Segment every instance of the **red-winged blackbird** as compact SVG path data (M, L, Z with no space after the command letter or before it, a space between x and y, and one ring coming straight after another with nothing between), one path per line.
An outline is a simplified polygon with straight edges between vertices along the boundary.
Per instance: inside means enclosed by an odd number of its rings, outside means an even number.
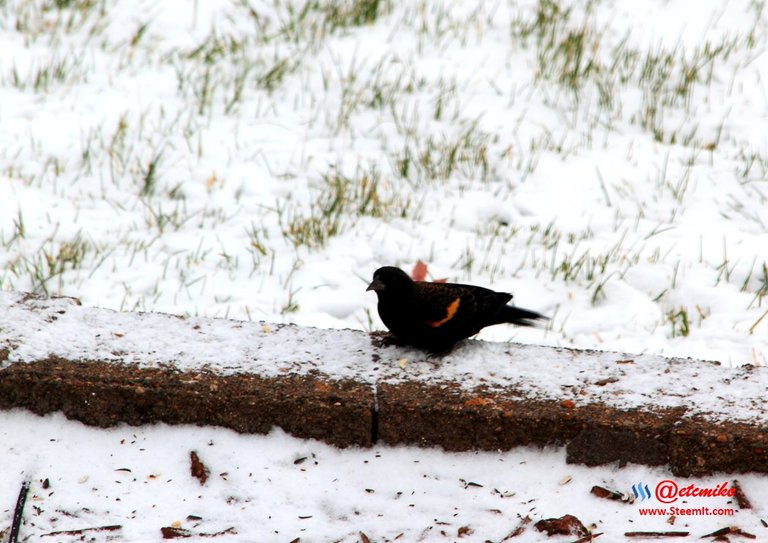
M508 323L524 326L533 326L537 320L548 318L536 312L508 305L513 295L471 285L413 281L405 272L395 267L381 267L374 273L373 280L367 288L376 292L378 296L378 311L381 319L392 334L405 343L436 352L449 350L456 342L476 334L484 327L497 324Z

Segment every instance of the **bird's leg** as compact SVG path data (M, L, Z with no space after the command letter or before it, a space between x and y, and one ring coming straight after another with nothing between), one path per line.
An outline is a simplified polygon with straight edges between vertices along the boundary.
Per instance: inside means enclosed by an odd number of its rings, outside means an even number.
M409 345L404 342L391 333L380 331L370 333L372 344L378 348L384 348L393 346L396 347L406 347Z
M431 349L427 352L427 359L440 359L452 353L457 347L463 343L463 341L459 341L458 343L455 343L447 347Z

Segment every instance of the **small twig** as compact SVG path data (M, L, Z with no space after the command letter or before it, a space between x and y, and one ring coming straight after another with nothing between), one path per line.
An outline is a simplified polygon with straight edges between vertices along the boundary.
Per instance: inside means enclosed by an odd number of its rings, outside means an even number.
M500 541L503 543L522 534L525 530L527 525L531 524L531 518L528 516L524 516L520 521L517 527L505 537Z
M18 497L14 512L11 528L8 541L10 543L18 543L18 539L21 521L22 521L23 511L30 484L30 480L25 480L22 484Z
M611 500L618 501L628 502L629 498L627 495L596 485L591 488L591 493L597 496L597 497Z
M108 525L106 526L94 527L70 530L66 530L56 531L41 535L42 537L46 537L58 535L81 535L87 532L106 531L114 531L122 529L122 525Z
M193 533L192 531L178 527L161 527L161 534L163 539L188 538L192 537L207 538L212 538L230 534L237 534L236 528L232 527L227 528L218 532L204 533Z
M196 534L200 537L218 537L223 535L234 534L238 533L235 527L230 527L223 530L216 532L208 533L204 533Z
M746 496L738 480L733 480L733 486L735 490L735 498L738 505L740 509L752 509L752 505L750 501Z
M645 531L635 531L631 532L624 532L625 537L657 538L676 537L687 537L689 534L689 532L683 531L669 531L665 532Z
M182 528L176 527L161 527L161 534L163 539L187 538L193 535L191 531Z
M596 538L604 534L602 533L590 533L578 539L571 543L587 543L592 541Z
M711 533L701 536L701 538L714 537L716 538L721 536L734 535L738 535L750 539L756 539L756 536L754 534L748 533L735 526L731 526L719 529Z

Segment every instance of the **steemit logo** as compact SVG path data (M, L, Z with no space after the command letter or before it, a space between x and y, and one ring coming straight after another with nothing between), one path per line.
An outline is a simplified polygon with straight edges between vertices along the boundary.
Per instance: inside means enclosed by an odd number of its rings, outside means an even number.
M632 491L634 498L643 501L651 497L652 495L649 488L647 484L639 483L632 485Z

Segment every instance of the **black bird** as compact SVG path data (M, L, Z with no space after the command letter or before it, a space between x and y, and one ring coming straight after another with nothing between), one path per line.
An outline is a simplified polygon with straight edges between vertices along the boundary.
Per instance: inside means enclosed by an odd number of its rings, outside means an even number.
M434 352L448 351L456 342L477 334L483 327L505 323L510 323L522 326L534 326L538 320L548 318L540 313L508 305L513 295L472 285L415 281L398 267L380 267L374 274L373 280L366 289L375 291L378 297L378 310L380 318L392 334L405 343Z

